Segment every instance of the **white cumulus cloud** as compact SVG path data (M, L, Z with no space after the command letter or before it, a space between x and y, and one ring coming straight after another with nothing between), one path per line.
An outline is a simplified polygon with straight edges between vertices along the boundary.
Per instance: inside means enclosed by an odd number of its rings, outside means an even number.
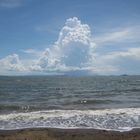
M0 63L1 69L5 70L14 71L25 71L26 70L19 58L20 57L16 54L12 54L14 55L9 55L2 59L0 59Z
M101 51L95 50L95 47L97 46L104 45L104 43L112 42L112 43L122 42L123 40L128 41L135 42L139 39L139 34L135 28L126 29L121 31L117 31L103 35L99 37L93 38L90 28L87 24L82 23L77 17L73 17L66 20L65 24L60 31L58 35L58 39L48 48L44 50L40 50L32 49L21 50L27 57L20 60L18 54L9 55L2 59L0 59L0 74L4 73L8 73L12 71L16 72L20 72L32 74L35 73L40 73L44 72L48 74L53 73L62 74L70 72L70 73L75 72L80 72L86 74L122 74L126 73L135 74L139 74L140 70L140 49L138 46L129 48L125 46L125 50L121 51L119 49L111 52L111 51L104 53ZM95 41L97 44L95 46Z
M61 30L59 34L58 39L51 47L46 49L46 50L35 65L31 66L33 70L52 71L58 70L63 71L76 70L80 70L85 69L90 65L94 58L94 52L95 44L93 41L91 34L90 27L86 24L82 24L80 20L76 17L74 17L66 20L66 22L64 26Z

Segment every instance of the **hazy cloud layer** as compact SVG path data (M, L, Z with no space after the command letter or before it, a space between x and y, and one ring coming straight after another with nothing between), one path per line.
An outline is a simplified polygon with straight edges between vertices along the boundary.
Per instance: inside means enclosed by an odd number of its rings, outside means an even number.
M95 68L96 66L97 73L102 74L125 74L123 73L132 74L139 74L140 66L140 48L130 48L125 51L119 51L113 52L106 54L102 55L98 54L96 54Z
M13 8L18 7L22 5L22 1L24 0L0 0L0 6L2 7L9 8Z
M100 45L104 46L104 44L108 44L121 43L127 42L128 43L134 43L139 42L140 38L140 26L138 25L135 26L127 27L120 28L113 31L108 31L108 33L104 33L101 35L94 37L94 41L99 45L102 46Z

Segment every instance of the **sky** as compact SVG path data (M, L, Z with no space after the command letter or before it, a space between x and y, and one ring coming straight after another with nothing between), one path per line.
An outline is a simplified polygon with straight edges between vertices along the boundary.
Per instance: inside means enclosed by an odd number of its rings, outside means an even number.
M140 0L65 0L0 0L0 75L44 75L65 74L103 75L117 75L126 74L135 75L140 74Z

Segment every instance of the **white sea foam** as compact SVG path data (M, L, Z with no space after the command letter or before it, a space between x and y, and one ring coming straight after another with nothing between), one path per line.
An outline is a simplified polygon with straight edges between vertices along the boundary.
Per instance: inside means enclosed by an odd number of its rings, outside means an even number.
M10 129L31 128L38 127L59 128L86 128L105 129L112 130L127 131L132 129L133 128L139 128L140 126L140 108L125 108L121 109L115 109L95 110L49 110L32 112L20 113L0 114L0 129L4 129L5 130Z

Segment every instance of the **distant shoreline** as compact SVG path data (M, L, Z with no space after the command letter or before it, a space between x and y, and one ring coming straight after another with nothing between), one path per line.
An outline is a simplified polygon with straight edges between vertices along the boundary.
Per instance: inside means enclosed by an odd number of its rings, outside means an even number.
M140 129L134 129L130 131L126 131L122 132L116 131L100 130L94 129L65 129L47 128L25 128L27 129L9 130L0 130L0 140L94 140L132 140L140 140Z

